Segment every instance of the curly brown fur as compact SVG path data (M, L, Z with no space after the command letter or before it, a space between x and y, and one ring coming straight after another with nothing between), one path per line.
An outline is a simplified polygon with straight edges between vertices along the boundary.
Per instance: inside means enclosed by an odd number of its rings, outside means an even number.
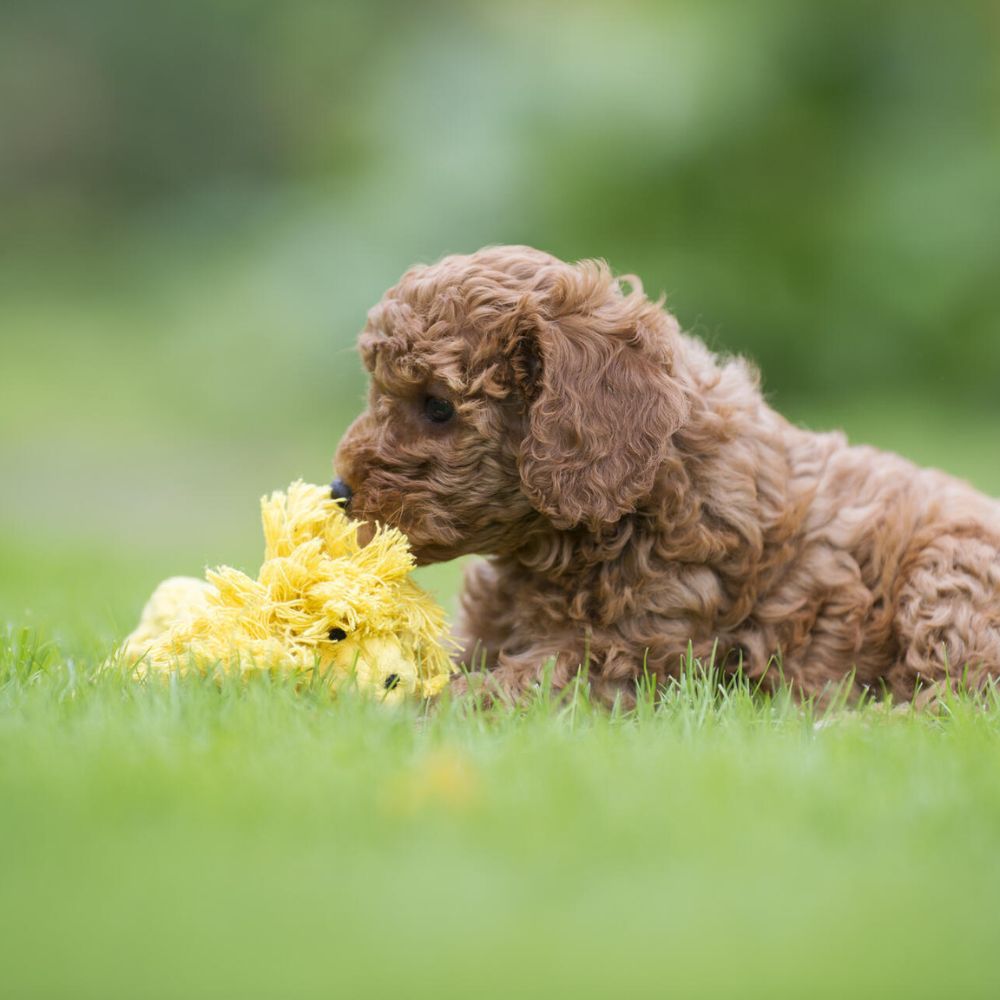
M1000 673L1000 505L940 472L918 469L902 458L794 427L765 403L755 371L744 360L716 358L701 342L682 333L661 302L649 301L636 277L615 278L600 260L569 265L532 248L489 248L408 271L371 312L359 345L371 382L369 406L348 431L338 449L336 467L354 492L351 511L359 518L396 524L408 534L421 563L473 553L489 556L467 571L458 631L468 650L479 649L497 681L514 694L536 681L547 659L555 659L554 683L566 683L586 660L595 689L604 699L628 693L645 671L661 678L676 673L690 643L695 654L774 683L778 653L783 677L808 696L848 677L855 691L869 689L908 699L920 684L937 684L965 671ZM456 415L442 424L427 418L428 395L452 402Z

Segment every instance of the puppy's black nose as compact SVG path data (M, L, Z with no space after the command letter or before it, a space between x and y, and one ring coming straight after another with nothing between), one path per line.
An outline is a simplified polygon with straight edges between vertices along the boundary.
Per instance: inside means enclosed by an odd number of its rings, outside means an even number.
M331 482L331 498L335 500L345 500L344 507L346 509L350 502L353 492L349 485L341 478L338 477Z

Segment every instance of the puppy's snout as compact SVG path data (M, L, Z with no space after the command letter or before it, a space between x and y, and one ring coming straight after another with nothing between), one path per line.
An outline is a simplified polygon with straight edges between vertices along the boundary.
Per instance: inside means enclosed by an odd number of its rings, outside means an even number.
M331 498L335 500L343 500L345 510L349 507L353 492L351 488L342 478L338 476L331 482Z

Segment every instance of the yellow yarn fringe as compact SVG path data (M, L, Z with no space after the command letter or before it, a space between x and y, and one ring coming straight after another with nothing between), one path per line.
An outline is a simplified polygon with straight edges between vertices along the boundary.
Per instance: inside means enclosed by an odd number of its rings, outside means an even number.
M147 603L137 629L126 639L121 653L138 676L188 670L245 673L275 669L312 678L314 671L334 688L349 682L388 701L436 695L446 686L451 671L443 609L408 577L415 565L406 537L394 528L378 527L368 545L357 544L358 523L348 518L327 488L296 481L287 490L260 500L266 555L256 579L226 565L206 572L206 580L178 577L162 582Z

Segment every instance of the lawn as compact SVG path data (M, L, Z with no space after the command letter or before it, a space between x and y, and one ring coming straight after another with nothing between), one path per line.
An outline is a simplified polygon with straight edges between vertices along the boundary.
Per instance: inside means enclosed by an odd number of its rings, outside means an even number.
M130 4L126 2L0 4L0 1000L508 997L1000 997L1000 693L951 698L932 711L812 707L718 683L696 665L630 713L593 708L584 686L489 710L451 699L392 708L267 676L219 684L193 677L146 684L100 668L159 580L225 563L255 573L262 553L257 499L296 480L328 482L336 445L366 395L354 341L368 310L410 265L494 243L530 243L568 260L604 255L715 349L757 358L770 401L793 420L936 465L1000 497L1000 73L997 4L755 2L416 4L399 1ZM454 609L461 564L421 567L418 580Z
M355 288L333 320L316 295L296 314L296 286L240 270L122 293L117 258L112 278L14 283L0 302L0 327L13 334L0 374L0 755L0 992L3 996L84 998L382 996L997 996L1000 971L993 949L1000 884L1000 703L954 700L935 714L848 711L820 727L809 708L717 687L696 674L629 714L592 710L583 692L485 713L451 702L395 710L263 678L245 686L186 680L147 686L96 670L160 578L224 561L253 571L260 552L257 497L298 477L322 482L337 439L358 406L362 388L348 345L387 270ZM985 403L887 392L877 398L775 400L792 417L817 428L845 426L854 438L893 448L1000 493L996 412ZM445 604L454 601L457 566L419 571Z
M26 631L8 630L0 657L0 943L6 997L558 996L996 996L1000 973L993 950L1000 883L1000 699L953 700L937 714L887 713L872 707L819 722L808 709L741 690L723 691L695 671L630 714L595 711L581 688L559 699L542 691L530 706L481 712L455 702L393 710L263 677L247 685L186 680L148 685L95 671L99 650L41 643Z

